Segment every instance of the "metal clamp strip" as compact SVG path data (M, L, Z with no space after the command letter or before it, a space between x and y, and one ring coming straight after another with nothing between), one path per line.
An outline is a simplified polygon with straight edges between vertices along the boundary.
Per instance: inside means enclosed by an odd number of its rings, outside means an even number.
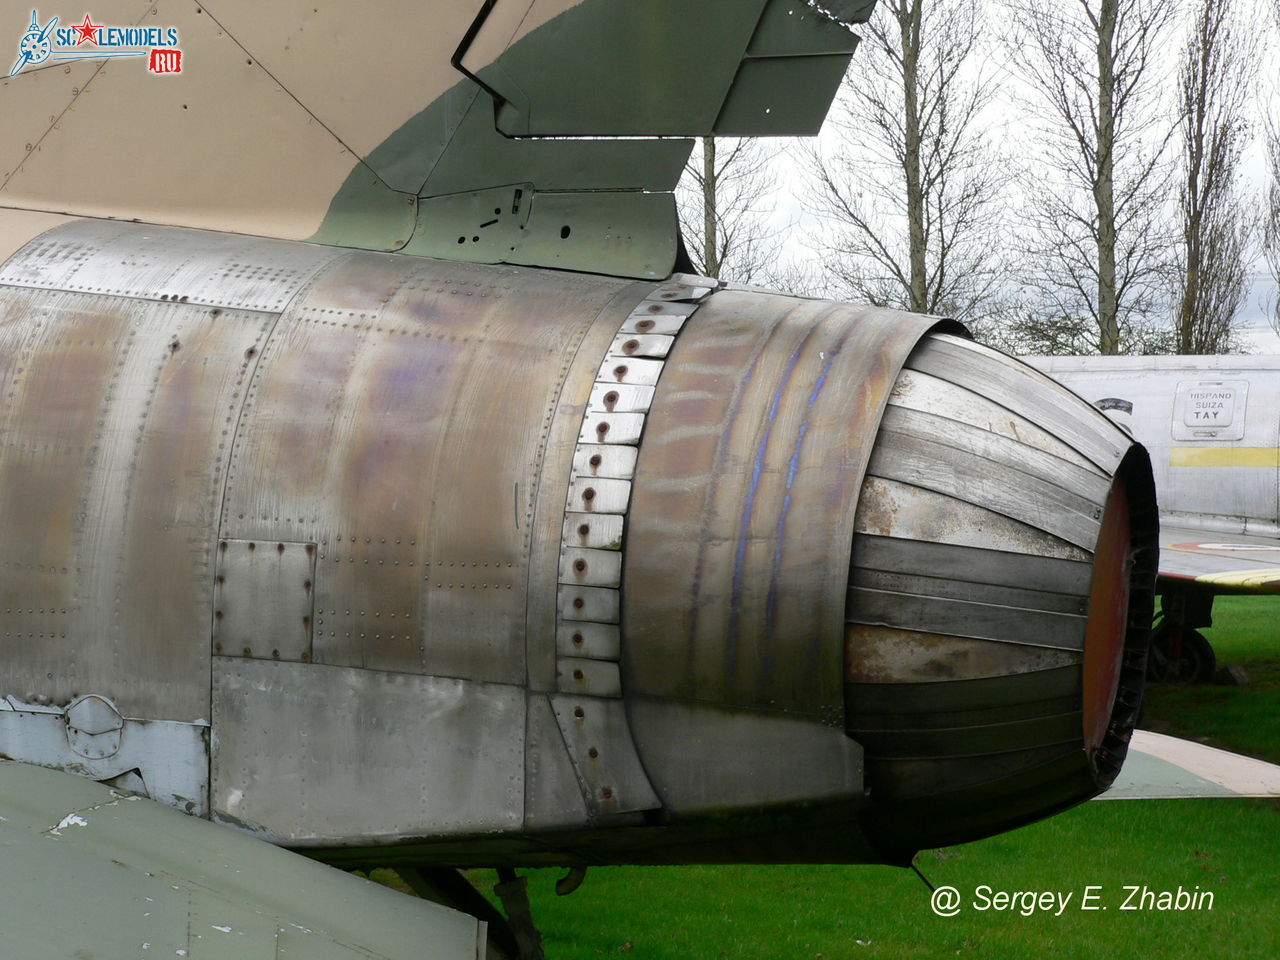
M652 291L625 319L601 365L587 404L572 465L560 556L557 637L558 691L586 696L620 697L620 635L621 585L626 520L639 445L660 374L679 331L704 300L721 285L718 280L678 275Z

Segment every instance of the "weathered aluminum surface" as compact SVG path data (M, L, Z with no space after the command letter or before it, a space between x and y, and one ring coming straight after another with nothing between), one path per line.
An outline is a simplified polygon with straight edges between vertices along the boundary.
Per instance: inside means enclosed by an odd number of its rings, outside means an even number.
M993 641L1068 651L1083 650L1092 553L1111 479L1095 462L1101 450L1120 445L1118 432L1098 414L1089 433L1077 423L1066 436L1054 436L1050 427L1073 411L1061 408L1061 391L1024 366L957 338L941 335L924 340L909 359L884 415L859 506L849 598L849 623L865 625L851 634L847 660L849 681L859 683L976 676L953 672L963 664L982 664L992 677L1006 670L994 653L974 660L972 646L944 638ZM1019 412L1002 414L992 404L992 394ZM919 659L921 648L935 652L936 668ZM889 666L897 650L904 656L901 675ZM1022 654L1009 653L1010 666L1024 662ZM991 371L1003 365L1007 372L993 378ZM919 639L904 644L902 631Z
M600 697L561 694L550 696L550 703L584 792L585 801L592 817L601 817L658 808L661 804L637 755L628 721L626 703L615 696Z
M966 389L952 382L910 369L904 369L894 387L891 402L895 408L934 414L952 421L989 431L995 436L1013 440L1026 447L1031 447L1101 477L1105 475L1101 469L1069 445L1035 424L1020 413L999 404L981 393Z
M230 830L187 817L145 799L128 796L76 776L0 760L0 881L6 894L0 900L0 929L5 930L5 960L47 960L52 957L109 958L191 957L195 960L248 960L301 957L329 960L419 960L424 942L440 960L483 960L486 935L484 924L460 912L402 894Z
M663 368L663 362L658 360L607 357L600 367L598 381L616 384L655 385Z
M667 356L674 342L674 337L668 336L632 334L618 334L610 350L609 357L620 362L633 358L662 359Z
M638 445L645 421L643 413L609 413L602 406L601 410L590 411L585 418L578 438L582 444L621 444Z
M838 725L843 721L843 621L854 513L864 468L884 405L906 355L935 319L731 290L719 292L689 319L680 333L657 391L637 466L624 570L625 622L624 684L629 695L708 701L731 707L777 710Z
M562 583L616 588L620 586L622 559L621 550L593 549L566 545L578 539L577 531L572 531L561 554L560 578Z
M848 731L875 761L870 815L888 844L907 834L941 844L987 834L1012 817L1029 817L1091 796L1110 783L1136 715L1136 692L1145 656L1144 616L1149 600L1155 513L1142 453L1105 419L1016 361L950 336L938 335L924 340L909 359L881 423L858 508L849 592L845 688ZM1099 643L1114 643L1112 698L1091 713L1085 703L1087 669ZM1106 616L1107 597L1120 595L1119 639L1097 633ZM1123 545L1105 568L1092 562L1103 529ZM1091 723L1105 730L1105 749L1088 737ZM1099 581L1102 570L1124 582ZM1103 513L1118 499L1123 511Z
M569 511L622 515L626 512L630 499L632 487L632 481L603 478L573 476L570 482L567 507Z
M971 600L949 599L911 593L906 590L894 591L852 587L849 592L849 604L857 623L883 624L902 629L1069 650L1083 650L1085 617L1023 608L990 602L990 596Z
M640 696L629 701L629 714L640 754L660 792L664 807L680 815L725 811L737 806L756 807L799 801L813 802L862 797L862 748L841 729L823 723L770 713L735 710L702 703L666 701ZM767 762L750 767L724 764L725 758L768 757ZM704 741L715 746L710 753L701 746Z
M305 661L311 659L314 622L314 587L316 560L316 543L221 540L218 545L214 593L213 650L215 654Z
M314 662L510 683L525 682L525 649L515 638L526 623L534 516L549 439L570 364L597 316L626 284L620 281L353 252L321 275L284 312L262 357L237 427L220 534L226 539L316 542ZM540 523L553 524L557 542L564 522L562 513Z
M547 695L529 694L527 712L524 829L534 831L563 827L578 827L588 820L589 815L581 783L567 750L565 741Z
M896 535L912 541L926 541L1085 562L1091 559L1091 551L1073 545L1028 523L1023 523L984 507L905 483L868 474L858 508L854 532L861 534Z
M607 413L646 413L651 405L654 391L654 387L626 386L604 383L597 383L593 387L588 410L601 410Z
M559 624L557 636L557 652L562 657L585 657L618 662L621 648L620 628L615 624L570 621Z
M566 512L564 524L564 543L586 548L593 548L617 551L621 549L624 523L624 515L618 514L582 513Z
M42 766L66 770L97 781L112 781L134 771L148 797L197 816L208 816L208 722L186 723L121 717L107 698L81 697L66 709L29 704L11 708L7 700L0 700L0 754ZM83 706L95 699L108 705L119 726L93 725L96 735L76 725L85 722Z
M0 284L245 310L279 313L317 272L344 254L333 248L246 236L91 219L79 220L46 232L0 268Z
M912 357L910 368L952 382L973 385L973 390L1000 404L1018 412L1072 447L1108 473L1115 470L1127 448L1120 434L1095 427L1093 418L1081 419L1082 413L1074 394L1050 378L1025 365L1010 365L1002 355L960 338L943 335ZM1046 399L1033 410L1027 409L1026 397L1032 392L1041 392Z
M250 828L275 841L300 846L337 841L347 843L518 829L523 822L525 693L517 686L280 661L215 658L213 677L212 809L214 818Z
M581 696L608 697L622 697L622 692L619 667L616 661L580 657L560 656L557 661L559 692Z
M6 397L0 411L0 594L7 663L4 694L41 694L63 705L85 690L108 694L125 716L190 722L208 716L208 668L215 531L231 441L244 388L275 317L269 314L115 296L0 286L0 378ZM12 272L41 257L38 241L11 260ZM226 280L228 298L236 301L239 286L253 286L242 278ZM67 241L76 236L74 223L56 232Z
M572 467L573 476L583 478L603 478L632 479L638 451L633 447L597 444L579 444L574 452Z

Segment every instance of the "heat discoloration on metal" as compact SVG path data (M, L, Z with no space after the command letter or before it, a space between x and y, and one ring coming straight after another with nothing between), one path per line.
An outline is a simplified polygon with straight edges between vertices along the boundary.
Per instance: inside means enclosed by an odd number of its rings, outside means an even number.
M1040 647L1019 647L1013 650L1005 643L863 624L849 624L846 628L846 681L853 683L893 683L909 677L925 680L943 680L1001 676L1082 663L1081 653Z
M661 286L562 273L208 237L118 223L57 230L9 268L1 326L0 538L7 649L16 657L2 744L34 749L36 725L64 724L62 707L87 689L145 725L213 717L213 802L220 817L317 850L396 848L396 855L559 863L632 858L823 858L834 848L807 813L756 825L719 819L763 804L820 803L857 835L840 856L869 856L867 838L851 819L866 804L859 731L887 758L925 746L1024 744L1069 722L1086 574L1113 428L1058 435L1060 395L1014 370L1024 401L982 398L985 372L1011 362L930 332L937 320L740 290L685 276ZM135 720L95 734L93 717L50 761L94 775L131 756ZM880 693L903 684L922 712L937 694L975 731L935 736L926 719L886 731ZM1022 677L1062 709L1038 720L1000 683ZM94 290L134 235L138 251L106 290ZM994 684L1006 741L971 684ZM928 779L895 758L894 785ZM1004 478L957 485L956 470ZM149 776L140 762L105 776ZM366 804L370 781L386 795Z
M531 528L547 434L559 402L565 371L588 328L622 285L619 281L576 279L569 283L549 275L354 253L307 288L281 317L261 364L238 427L224 515L224 536L246 539L283 536L317 543L315 661L331 664L521 683L526 675L523 648L508 641L525 622Z
M892 384L912 345L937 321L894 313L722 290L688 320L679 337L660 385L638 464L630 520L631 547L624 572L624 589L645 584L626 608L626 687L642 695L714 701L733 706L782 710L839 724L842 715L843 619L854 510L872 440Z
M1061 806L1096 794L1112 781L1134 720L1145 653L1150 557L1154 547L1154 497L1140 447L1119 458L1129 440L1094 413L1070 426L1061 423L1069 404L1060 388L1017 362L950 336L924 340L911 357L875 441L855 528L846 633L846 704L849 733L867 747L875 818L889 838L931 822L925 833L937 842L953 842L988 831L999 816L989 802L977 805L945 827L932 814L980 789L987 798L1037 795L1041 804ZM1101 628L1090 597L1100 568L1093 560L1101 529L1123 529L1134 547L1123 563L1111 556L1109 585L1135 599L1126 624L1111 604L1112 628ZM1083 665L1108 643L1117 651L1107 669L1095 671L1122 692L1084 712L1081 703ZM1133 523L1126 494L1117 502L1112 470L1132 479ZM1106 739L1107 747L1095 762L1091 745ZM1020 414L1005 415L982 394Z
M1005 552L1090 562L1090 553L1029 524L1023 523L986 508L905 483L868 474L859 502L854 532L884 536L895 535L914 540L998 550Z
M911 369L904 369L895 384L889 405L946 417L951 421L976 427L1025 446L1034 448L1100 477L1105 475L1101 469L1070 446L1019 413L997 403L981 393L961 388L951 382Z
M5 319L0 328L0 357L8 400L0 417L8 441L0 451L0 525L8 568L23 575L4 579L6 626L14 687L34 686L61 703L84 689L109 690L125 715L185 721L208 715L207 684L199 678L207 670L212 581L212 539L227 453L249 361L245 355L263 339L271 318L258 313L95 295L5 287Z

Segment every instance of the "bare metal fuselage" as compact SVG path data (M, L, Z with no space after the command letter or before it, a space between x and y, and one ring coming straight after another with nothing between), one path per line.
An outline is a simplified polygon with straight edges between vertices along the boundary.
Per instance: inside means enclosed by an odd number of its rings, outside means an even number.
M1003 829L1098 792L1115 775L1137 707L1155 523L1141 450L1076 398L1026 367L948 334L937 320L679 280L656 283L512 267L472 265L179 229L82 220L38 236L0 268L0 634L0 753L144 791L181 808L350 862L535 863L704 860L861 861Z

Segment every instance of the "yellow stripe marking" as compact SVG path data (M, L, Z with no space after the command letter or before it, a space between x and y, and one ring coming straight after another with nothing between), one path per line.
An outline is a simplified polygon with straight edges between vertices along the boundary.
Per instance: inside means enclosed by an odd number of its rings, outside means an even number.
M1263 467L1280 467L1280 448L1272 447L1171 447L1170 452L1170 466L1219 467L1238 467L1242 466Z
M1202 575L1195 578L1196 582L1220 586L1243 588L1257 588L1280 583L1280 568L1265 568L1243 571L1237 571Z

